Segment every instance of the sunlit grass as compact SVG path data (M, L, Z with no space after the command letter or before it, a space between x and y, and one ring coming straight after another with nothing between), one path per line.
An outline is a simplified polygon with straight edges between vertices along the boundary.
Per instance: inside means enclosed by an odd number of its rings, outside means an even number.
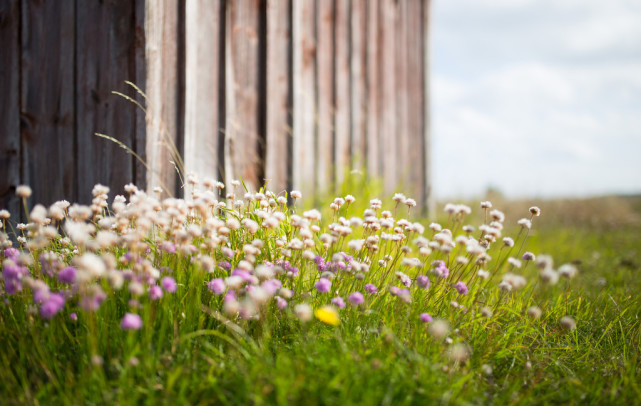
M8 249L12 241L3 233L3 270L0 315L0 394L10 403L221 404L547 404L634 404L641 394L638 381L640 328L638 227L624 222L618 228L577 222L560 227L545 221L546 204L541 202L542 217L525 205L517 214L507 203L506 217L495 209L448 204L435 222L421 220L421 213L400 195L382 197L375 185L360 179L345 187L338 199L322 200L316 212L306 200L264 191L246 191L239 183L224 185L190 176L189 192L196 191L189 201L170 199L161 202L129 185L126 195L107 205L107 188L96 186L92 207L70 206L66 202L30 210L30 224L18 225L4 218L4 231L16 230L17 250ZM65 298L63 306L51 302L57 293ZM525 252L533 253L536 260L523 260ZM555 261L550 265L543 254L550 254Z

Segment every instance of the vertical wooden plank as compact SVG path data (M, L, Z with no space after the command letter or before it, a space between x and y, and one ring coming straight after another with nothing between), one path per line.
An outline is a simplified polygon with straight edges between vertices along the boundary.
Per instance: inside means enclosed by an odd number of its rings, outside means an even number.
M146 92L146 72L147 68L146 61L145 11L145 0L135 0L134 19L134 51L135 75L132 82L144 92ZM146 149L146 118L145 114L140 108L136 108L135 116L136 120L135 125L136 129L135 136L135 151L140 156L143 161L147 162ZM143 190L147 189L146 178L146 169L142 162L135 160L135 168L134 181L137 186ZM146 102L142 96L130 88L128 94L133 96L141 105L145 106Z
M415 191L410 179L412 169L411 154L409 147L409 132L408 95L409 89L408 58L408 18L407 14L408 4L411 0L406 0L397 3L395 9L395 19L394 23L395 37L394 45L395 55L394 59L395 63L394 67L395 87L395 107L396 111L394 115L396 122L395 136L396 158L395 184L402 189L404 193L415 196Z
M408 136L409 146L408 154L410 163L409 180L413 188L415 197L421 207L425 204L425 196L424 171L423 166L425 149L423 135L423 116L424 112L423 101L423 53L422 11L421 0L410 0L405 10L407 19L406 30L408 50L407 54L408 60L408 90Z
M74 103L74 34L75 27L74 2L38 2L23 0L21 10L22 27L21 31L21 120L22 182L31 185L33 192L31 201L48 204L60 199L75 200L75 180Z
M429 80L430 76L430 66L429 62L430 54L430 37L429 33L430 23L430 0L422 2L423 13L422 23L423 59L423 85L424 83L423 104L424 110L423 114L424 120L423 126L424 142L424 180L424 195L425 206L430 216L435 216L435 200L432 192L431 175L431 155L430 146L431 130L430 107L430 84Z
M313 0L296 0L292 2L293 8L293 107L294 114L293 149L293 163L292 168L293 188L301 191L305 195L309 196L314 194L315 144L315 102L316 98L315 83L315 76L316 44L314 28L314 15L315 9Z
M135 29L134 2L113 2L79 1L76 8L76 81L75 85L77 153L76 161L77 173L82 175L77 178L78 200L87 203L92 199L91 190L96 183L106 184L116 193L123 193L125 185L134 181L134 158L115 143L95 136L96 132L107 134L130 148L135 148L136 125L136 105L112 93L116 91L123 93L132 93L123 81L135 78Z
M241 177L250 190L257 190L263 181L258 179L260 162L259 154L258 91L258 63L259 0L236 0L227 4L227 31L226 44L227 54L226 123L225 144L226 156L225 169L228 180Z
M380 63L382 48L382 42L380 24L380 14L379 10L381 1L368 2L367 29L367 139L366 143L367 153L367 172L368 176L376 178L382 175L381 161L379 155L379 125L378 118L381 114L380 105L380 82L381 68Z
M334 63L335 56L334 51L334 0L319 0L317 4L316 14L317 38L317 62L318 116L317 151L316 188L317 193L324 193L329 190L333 181L334 157Z
M351 125L350 121L351 113L350 86L350 0L340 0L336 2L336 22L335 35L336 39L335 80L336 87L335 102L336 107L335 122L335 182L340 185L343 182L345 173L350 164L350 135Z
M0 62L0 112L2 112L2 119L0 119L0 208L9 210L12 216L13 221L18 221L20 217L20 202L15 196L15 187L20 184L20 99L19 95L20 75L20 64L19 37L20 17L19 13L20 7L19 0L0 0Z
M147 99L148 103L146 120L147 138L146 147L147 161L150 169L147 173L147 190L151 191L156 187L162 187L165 195L174 195L176 188L176 170L171 160L182 170L182 163L177 155L178 149L176 143L177 136L179 129L178 113L180 109L179 102L178 51L179 43L178 0L146 0L145 9L145 23L147 78Z
M221 32L220 9L220 0L192 0L186 3L186 61L184 157L186 172L193 172L202 177L218 178L219 167L218 156L218 141L221 130L221 122L219 100L220 36L225 34Z
M287 0L267 0L267 98L266 149L266 177L269 181L269 188L274 192L279 193L288 188L288 169L291 165L290 145L291 129L291 92L289 76L292 72L290 63L291 35L291 2Z
M350 70L351 78L350 86L351 106L351 166L355 169L362 169L366 158L367 114L367 103L368 99L367 90L367 60L368 56L367 27L367 0L351 0L351 14L350 18L351 36Z
M381 68L378 83L380 87L379 100L380 113L378 117L380 130L379 135L380 149L378 158L381 162L385 194L389 194L393 192L398 180L397 173L397 167L396 117L396 78L393 73L395 69L395 61L391 56L395 55L396 35L396 5L395 0L381 0L381 50L378 54L378 63Z

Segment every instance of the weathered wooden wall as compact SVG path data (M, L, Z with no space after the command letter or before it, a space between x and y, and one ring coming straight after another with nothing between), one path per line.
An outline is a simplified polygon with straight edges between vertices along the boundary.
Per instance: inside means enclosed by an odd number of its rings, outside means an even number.
M330 192L349 169L358 169L383 180L387 193L402 188L423 204L429 199L428 34L429 0L73 0L66 1L0 0L0 138L0 206L19 212L13 193L18 184L30 184L34 191L33 201L47 204L59 199L89 201L93 183L104 183L118 194L129 181L150 189L160 185L169 194L181 194L182 188L176 169L225 181L240 177L254 190L268 180L272 191L299 189L307 194ZM95 131L112 136L147 160L150 170L113 142L94 136ZM145 112L111 91L125 92L147 108ZM146 100L123 81L131 80L147 93Z
M115 90L135 95L125 84L125 79L145 86L145 67L144 0L129 1L87 0L65 1L0 0L0 112L0 206L7 207L14 213L20 213L18 201L14 198L15 186L28 183L33 189L32 201L48 204L61 199L89 202L94 183L105 184L120 192L128 182L144 182L144 167L115 143L94 136L95 132L108 134L144 156L146 124L143 113L136 110L135 105L111 93Z
M362 169L372 176L382 178L387 193L402 188L423 204L428 200L429 183L427 138L429 133L427 86L428 0L234 0L230 1L195 1L187 3L188 29L186 41L187 63L187 94L186 117L199 124L186 128L186 145L185 164L188 170L225 180L241 177L255 190L268 178L270 188L279 191L295 188L308 195L327 192L342 181L346 171L352 168ZM225 151L222 155L214 153L216 149Z

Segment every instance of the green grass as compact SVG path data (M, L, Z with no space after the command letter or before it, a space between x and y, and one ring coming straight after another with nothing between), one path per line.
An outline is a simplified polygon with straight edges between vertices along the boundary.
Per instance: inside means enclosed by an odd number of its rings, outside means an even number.
M288 308L281 312L272 299L258 309L259 320L244 320L221 312L223 297L211 294L205 283L213 277L226 275L219 267L212 276L188 255L159 253L154 237L169 238L160 232L146 241L153 251L146 255L157 269L172 268L179 290L153 302L142 296L138 310L128 302L133 296L125 289L115 290L105 278L96 281L109 296L96 313L79 310L77 299L70 299L64 309L51 320L41 319L29 288L0 304L0 394L3 404L411 404L622 404L638 404L641 397L639 298L641 259L638 226L621 224L616 227L576 223L559 226L545 221L545 203L541 219L536 217L523 250L554 256L556 266L570 261L578 265L580 275L551 287L540 286L534 265L525 266L526 288L503 294L496 286L508 268L497 241L489 268L499 274L487 285L473 277L473 265L457 268L451 264L452 275L467 281L471 293L461 297L446 282L429 275L433 285L427 291L411 287L412 303L407 304L383 291L395 281L393 273L385 277L390 268L379 267L374 259L364 281L342 273L333 280L333 288L344 298L368 282L375 282L383 293L368 297L362 307L349 306L339 311L341 323L336 327L315 320L305 323L298 320L290 308L296 303L307 302L317 309L333 296L316 293L312 286L319 276L312 263L295 254L291 262L299 265L301 274L295 281L280 277L295 293ZM467 362L455 362L448 356L449 342L433 337L418 317L423 311L449 321L453 330L448 337L455 343L463 343L472 351ZM274 239L294 233L288 216L279 229L250 236L242 229L231 233L230 244L235 250L258 236L266 243L256 263L281 256ZM130 310L143 316L142 330L125 332L119 327L123 315ZM33 276L47 281L54 291L62 287L55 279L42 275L37 261L31 267ZM564 331L558 321L567 314L575 317L576 330ZM542 318L533 320L525 312L533 304L543 310ZM362 216L363 199L358 196L360 205L350 207L346 217ZM332 252L324 252L317 235L314 250L329 260ZM493 308L493 316L485 319L478 312L483 305ZM122 246L97 252L112 251L119 260L126 250ZM63 254L59 238L46 248ZM220 260L223 256L218 249L200 251ZM347 241L341 239L331 251L347 250ZM502 235L517 235L517 229L507 225ZM392 270L401 269L413 278L417 272L397 265ZM467 308L467 313L450 305L454 299ZM473 214L469 221L478 225L483 214ZM400 255L399 247L390 245L390 254ZM79 313L77 323L68 319L71 312ZM332 215L325 211L323 224L329 224ZM384 205L393 211L393 202L389 198ZM235 265L243 256L238 252L232 261ZM514 224L517 218L508 218L505 225ZM430 260L447 257L434 253ZM32 252L37 259L41 250Z

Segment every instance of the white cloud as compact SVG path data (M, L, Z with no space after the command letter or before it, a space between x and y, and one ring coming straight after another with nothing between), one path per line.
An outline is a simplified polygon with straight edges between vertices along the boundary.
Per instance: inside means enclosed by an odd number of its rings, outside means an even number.
M586 195L613 192L641 192L641 160L631 151L641 151L641 4L622 0L524 1L452 0L434 3L433 25L432 88L435 191L439 197L479 195L489 185L495 186L512 196L539 195Z

